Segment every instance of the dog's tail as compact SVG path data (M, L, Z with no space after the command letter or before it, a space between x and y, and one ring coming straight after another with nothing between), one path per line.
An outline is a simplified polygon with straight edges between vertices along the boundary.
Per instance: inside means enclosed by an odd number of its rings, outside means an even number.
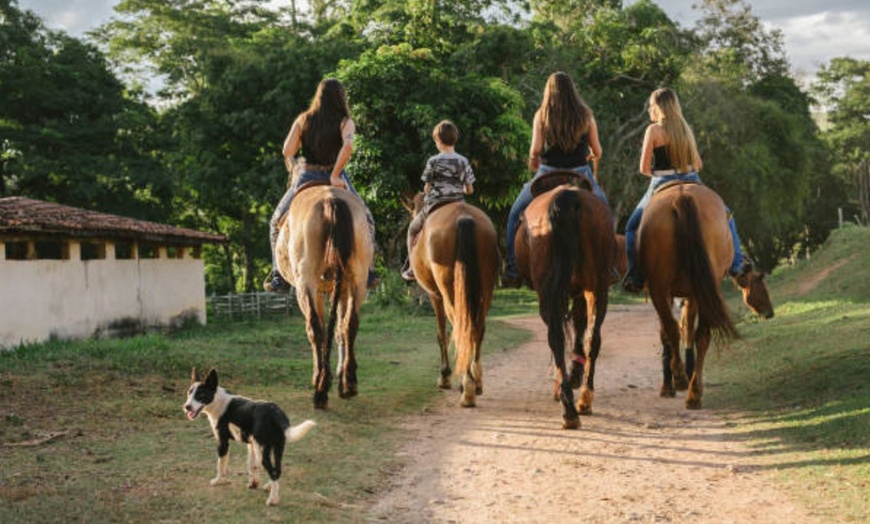
M307 420L297 425L288 427L285 431L285 437L290 442L295 442L303 438L316 424L316 422L312 420Z

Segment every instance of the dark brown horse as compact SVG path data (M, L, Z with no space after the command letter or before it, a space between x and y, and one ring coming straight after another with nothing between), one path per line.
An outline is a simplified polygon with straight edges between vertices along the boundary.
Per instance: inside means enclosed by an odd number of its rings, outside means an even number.
M440 206L430 212L409 256L417 282L428 294L436 316L438 341L441 355L440 387L449 390L451 371L448 355L449 341L446 330L446 320L452 324L452 338L456 352L456 373L460 376L462 393L461 406L469 407L475 406L475 396L482 393L481 345L484 337L486 318L491 302L500 264L496 230L491 221L480 209L463 202L454 202ZM415 200L415 213L421 209L423 195L419 195Z
M525 211L522 222L514 239L520 278L535 290L539 299L539 312L548 329L548 341L558 373L555 393L563 406L563 428L572 429L580 427L579 414L591 414L594 395L595 368L601 345L601 326L607 313L608 293L615 254L615 237L609 208L590 191L571 184L562 184L548 190L546 179L559 181L563 174L537 178L542 187L533 187L535 198ZM566 369L565 341L571 336L571 327L574 337L570 375ZM572 388L582 387L580 397L575 406Z
M722 340L739 336L721 294L720 283L727 273L734 255L726 208L720 197L712 190L700 184L678 184L661 190L653 196L644 212L638 233L638 260L647 282L648 291L660 321L660 336L662 343L663 384L660 395L673 397L676 390L689 390L686 400L686 408L700 409L703 389L703 369L706 352L713 338ZM753 269L740 275L736 280L743 291L744 301L758 314L769 318L774 314L762 275ZM681 323L679 327L671 311L674 298L683 298ZM680 359L681 332L686 351L686 365Z
M301 190L295 197L288 211L289 220L282 221L276 247L276 262L281 275L295 288L298 304L306 319L307 333L313 352L314 368L313 372L314 408L326 409L332 378L330 355L334 336L337 340L339 355L337 367L339 396L346 399L358 393L354 345L359 325L359 310L367 291L367 275L372 262L373 247L364 204L349 191L324 185ZM326 295L331 295L331 305L328 320L326 314Z

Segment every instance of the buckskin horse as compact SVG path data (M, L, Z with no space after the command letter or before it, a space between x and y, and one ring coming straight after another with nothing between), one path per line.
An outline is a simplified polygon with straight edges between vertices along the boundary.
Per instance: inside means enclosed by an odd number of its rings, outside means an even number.
M676 390L688 390L685 406L689 409L700 409L703 389L703 367L707 350L712 339L724 340L739 336L730 316L719 286L729 269L734 253L728 222L727 210L719 195L705 185L688 183L672 185L662 188L653 196L644 212L638 232L638 261L646 279L648 292L659 318L662 353L663 379L660 396L673 398ZM773 316L773 308L761 273L752 268L734 278L742 291L744 301L756 314L769 318ZM674 298L683 298L681 322L678 326L671 309ZM686 350L685 367L680 357L681 334Z
M616 242L609 208L587 188L577 187L577 174L556 172L538 177L533 183L532 192L535 198L525 211L514 241L520 278L537 292L539 303L539 313L548 330L548 341L557 370L557 381L554 392L563 405L563 427L568 430L580 427L579 414L591 414L594 395L595 368L601 345L601 326L606 316L611 272L616 257ZM566 371L565 344L571 333L570 322L574 338L570 375ZM572 390L582 386L580 397L575 407Z
M483 392L481 357L480 351L485 331L485 321L491 302L500 264L496 230L488 216L481 210L467 203L459 201L441 205L430 211L409 256L416 281L428 294L436 316L437 334L441 357L441 369L438 384L443 390L451 387L451 371L448 353L450 343L446 330L446 320L450 321L456 356L455 370L461 381L461 406L475 407L475 396ZM422 210L422 194L418 194L414 200L413 215Z
M331 345L336 338L339 355L337 367L339 397L350 398L358 394L357 367L354 346L359 325L359 311L367 292L367 275L372 262L373 248L364 204L349 191L318 183L312 187L300 188L281 224L275 254L278 269L285 280L294 286L298 304L305 317L307 334L313 351L313 363L314 408L327 409L332 379L330 364ZM325 315L327 294L331 295L329 317Z

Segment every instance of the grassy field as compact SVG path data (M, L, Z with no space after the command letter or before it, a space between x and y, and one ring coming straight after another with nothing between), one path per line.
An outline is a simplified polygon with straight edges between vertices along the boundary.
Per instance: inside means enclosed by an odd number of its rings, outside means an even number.
M367 507L397 466L394 452L408 436L400 429L401 418L424 409L442 392L435 388L439 364L433 319L424 306L385 306L372 300L364 309L359 341L360 397L345 402L332 392L329 411L315 412L311 407L311 358L301 319L213 324L176 333L117 340L47 343L0 354L0 522L245 522L249 520L283 522L365 522ZM705 408L720 411L734 424L734 436L756 450L760 461L812 508L835 522L870 521L870 328L870 229L847 228L834 233L826 246L809 260L776 272L769 280L778 315L765 323L752 318L733 293L728 293L744 338L708 357L707 384L718 392L705 398ZM181 410L191 368L218 368L223 386L242 395L273 400L286 409L293 423L314 417L319 427L286 453L281 505L277 511L263 511L266 493L245 490L244 447L231 446L230 485L215 489L207 487L215 468L214 440L206 420L187 421ZM488 354L521 344L529 338L498 319L535 313L536 301L529 291L498 291L484 344ZM627 301L620 293L613 293L612 302ZM397 293L380 302L397 303Z
M445 394L435 387L440 367L433 316L423 308L365 306L358 344L360 396L345 402L333 391L328 412L311 409L311 357L301 318L245 323L218 323L169 335L150 335L131 339L51 343L0 353L0 522L247 522L249 516L281 522L364 522L365 508L395 466L394 452L405 436L398 426L403 417L425 408L435 396ZM215 444L206 417L190 422L181 412L192 368L218 368L223 386L247 397L272 399L284 408L294 424L312 417L319 427L286 452L280 511L263 512L266 494L245 489L244 446L231 445L230 485L211 490L207 485L215 470ZM524 342L529 336L494 319L489 324L484 345L487 352L500 351ZM536 303L530 293L515 291L501 296L493 316L523 313Z
M708 361L707 382L720 388L716 394L705 398L705 407L728 413L739 438L752 445L764 467L774 470L779 480L810 507L834 522L870 522L870 262L870 229L853 227L834 231L825 246L808 260L775 272L768 283L777 308L774 320L762 322L750 318L745 307L741 308L743 320L739 327L744 339L721 351L714 351Z

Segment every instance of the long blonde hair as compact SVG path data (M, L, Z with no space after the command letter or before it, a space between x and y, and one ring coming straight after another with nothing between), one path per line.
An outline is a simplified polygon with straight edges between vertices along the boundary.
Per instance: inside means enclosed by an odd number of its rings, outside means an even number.
M650 102L655 104L661 113L660 120L668 140L666 147L671 163L678 172L686 172L700 167L692 165L697 154L697 146L693 132L683 116L679 100L675 92L668 88L659 88L652 93Z
M572 79L567 73L557 72L550 75L546 84L539 112L539 116L545 145L558 145L563 151L572 151L580 141L582 135L588 132L592 115L592 111L581 98Z

